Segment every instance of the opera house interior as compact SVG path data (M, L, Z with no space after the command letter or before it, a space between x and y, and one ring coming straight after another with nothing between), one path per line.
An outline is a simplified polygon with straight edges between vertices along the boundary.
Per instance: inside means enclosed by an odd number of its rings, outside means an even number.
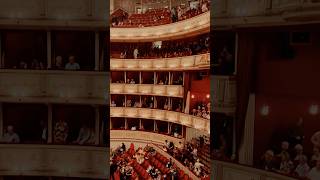
M206 0L194 1L183 0L179 1L172 0L158 1L141 0L136 1L126 0L111 1L110 10L110 100L110 179L118 180L123 179L210 179L210 113L211 109L210 94L210 2Z
M8 1L0 1L0 138L0 179L6 180L15 179L45 180L82 179L106 179L108 171L106 165L108 152L106 147L105 134L108 124L106 120L108 91L106 65L108 57L106 53L107 45L106 41L107 14L107 1L97 0L66 0L62 1L12 0Z
M258 1L218 0L19 0L0 0L0 180L96 180L100 179L123 180L320 180L320 88L318 84L320 73L319 69L320 45L320 0L262 0Z

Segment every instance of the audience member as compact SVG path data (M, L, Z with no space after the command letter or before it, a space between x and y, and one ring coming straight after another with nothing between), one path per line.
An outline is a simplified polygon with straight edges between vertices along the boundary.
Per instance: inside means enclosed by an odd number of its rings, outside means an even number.
M54 143L63 144L65 144L67 141L68 134L69 132L69 128L67 122L66 122L62 119L61 119L55 124L54 131Z
M8 125L7 127L7 131L4 133L3 137L2 142L7 143L20 143L20 139L18 134L14 131L14 127L12 125Z
M69 61L65 66L65 70L79 70L80 69L80 65L77 63L74 56L69 56Z

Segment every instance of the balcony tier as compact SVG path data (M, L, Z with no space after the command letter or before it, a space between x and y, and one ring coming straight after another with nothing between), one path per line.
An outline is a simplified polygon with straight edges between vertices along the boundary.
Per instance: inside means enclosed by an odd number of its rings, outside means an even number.
M123 70L138 71L174 71L191 70L195 70L210 69L210 54L208 53L209 54L204 54L191 56L179 57L172 58L150 59L121 59L111 58L110 65L110 69L112 70L125 71Z
M108 174L107 162L108 160L107 155L108 153L107 148L99 147L74 146L56 145L38 145L16 144L0 144L0 162L6 162L4 163L0 163L1 175L20 176L54 176L71 177L92 178L105 179Z
M164 85L144 84L126 84L116 83L112 83L110 86L110 94L123 94L140 95L144 95L161 96L174 97L178 97L182 98L183 96L183 86L179 85Z
M133 28L110 28L110 41L113 42L144 42L148 41L150 42L160 40L175 39L184 38L201 34L208 33L210 30L210 11L205 13L201 14L192 18L174 23L163 25L147 27Z
M176 123L197 129L203 131L204 131L208 134L210 134L210 120L195 116L183 113L172 111L163 110L157 109L142 108L120 107L110 107L110 117L119 117L134 118L151 119L165 121L169 122Z
M0 70L0 102L27 102L50 103L70 103L93 104L105 104L108 102L107 97L107 84L108 74L104 72L64 71L29 70Z

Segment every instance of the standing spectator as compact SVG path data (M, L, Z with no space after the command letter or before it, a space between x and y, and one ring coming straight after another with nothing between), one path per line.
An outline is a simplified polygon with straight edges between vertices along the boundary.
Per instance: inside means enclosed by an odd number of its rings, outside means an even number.
M48 135L47 127L47 123L46 125L45 121L41 120L40 122L41 130L41 143L47 143L47 133Z
M8 125L7 128L7 132L4 134L2 142L3 141L5 143L20 143L20 139L18 134L14 132L14 127L12 125Z
M57 143L62 144L66 143L67 138L68 136L69 130L67 122L66 122L62 119L61 119L55 124L54 131L54 142Z
M138 48L135 48L133 52L134 59L137 59L139 54L139 52Z
M75 57L73 56L69 56L69 61L65 66L65 70L79 70L80 69L80 65L75 61Z

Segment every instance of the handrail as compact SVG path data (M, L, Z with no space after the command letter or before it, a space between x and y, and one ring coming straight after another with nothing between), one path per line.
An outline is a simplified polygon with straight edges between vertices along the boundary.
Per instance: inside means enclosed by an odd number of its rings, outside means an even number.
M230 180L247 179L255 179L253 180L259 179L290 180L297 180L297 178L288 176L286 175L268 171L263 170L244 165L239 164L220 161L216 160L212 160L211 171L212 169L211 178L214 179L226 179Z
M201 14L192 18L174 23L163 25L146 27L134 28L118 28L110 27L110 42L124 41L131 42L139 40L140 41L151 41L172 38L179 38L199 34L208 33L210 30L210 11Z
M149 70L156 71L165 71L169 70L171 71L186 70L190 70L209 69L210 67L210 53L207 53L203 54L190 56L178 57L168 58L146 59L125 59L111 58L110 63L110 69L113 70L130 70L151 71Z
M98 147L62 145L42 145L20 144L0 144L0 162L1 175L20 176L53 176L72 177L91 178L104 179L108 176L109 172L108 168L106 168L108 149L103 147Z
M210 134L210 120L195 116L183 113L172 111L156 109L143 108L121 107L110 107L110 117L125 117L134 118L151 119L164 121L176 123L203 131L208 134Z
M108 72L76 71L67 71L45 70L23 70L1 69L0 72L0 100L3 102L28 102L51 103L67 103L102 104L106 104L106 98L105 94L108 88L106 83L108 78Z
M110 94L121 94L140 95L144 95L161 96L174 97L178 97L182 98L183 96L183 86L181 85L169 85L149 84L135 84L115 83L111 83L110 86Z
M111 148L115 148L114 145L115 142L126 142L130 143L135 142L144 143L146 144L151 143L159 145L164 145L166 139L170 142L173 142L176 146L180 143L178 142L184 143L185 139L181 138L178 138L164 134L157 133L153 132L144 131L136 130L135 131L131 130L117 130L113 129L111 130L110 131L110 136Z

